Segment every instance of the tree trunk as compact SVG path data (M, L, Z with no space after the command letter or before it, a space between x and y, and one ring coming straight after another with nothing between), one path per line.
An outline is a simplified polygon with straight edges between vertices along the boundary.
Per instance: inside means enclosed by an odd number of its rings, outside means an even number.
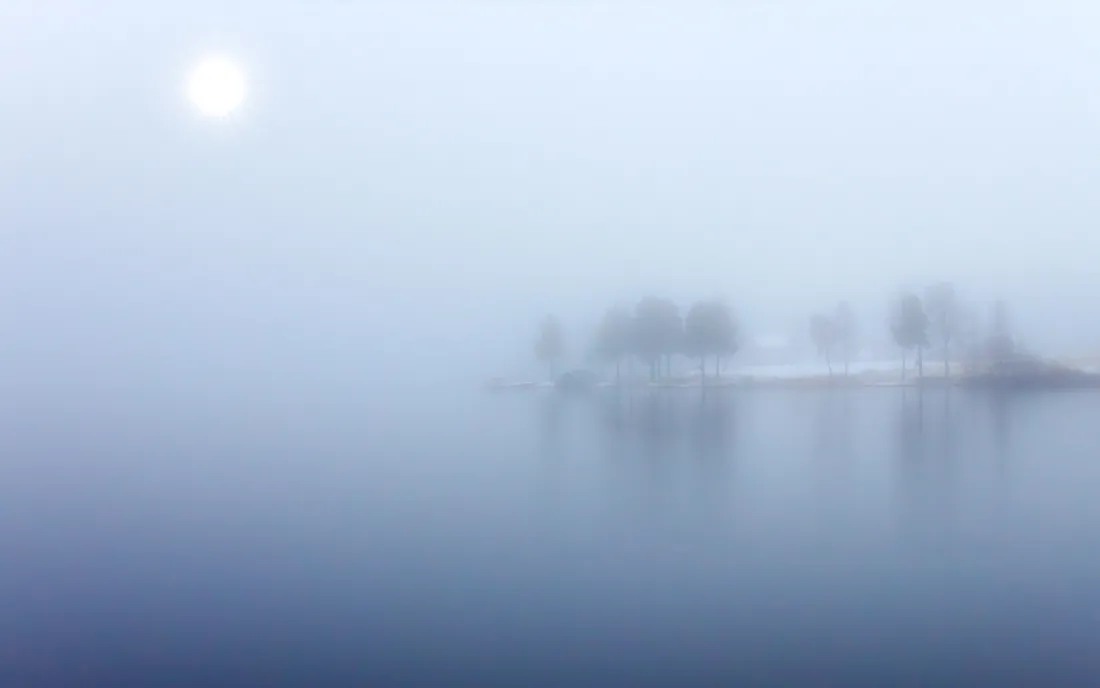
M716 379L720 378L721 370L721 356L716 354L716 358L715 377Z
M917 350L917 358L918 374L918 378L922 380L923 378L923 346L918 345Z
M845 352L844 363L844 376L847 378L849 374L849 356L848 352Z
M949 377L950 373L949 356L949 341L946 337L944 340L944 347L943 351L944 359L944 374L945 380Z
M906 378L906 357L904 349L902 353L901 364L902 362L901 371L901 378L904 382Z
M832 377L833 373L831 365L831 358L828 352L826 351L825 358L827 364L828 372L829 376Z

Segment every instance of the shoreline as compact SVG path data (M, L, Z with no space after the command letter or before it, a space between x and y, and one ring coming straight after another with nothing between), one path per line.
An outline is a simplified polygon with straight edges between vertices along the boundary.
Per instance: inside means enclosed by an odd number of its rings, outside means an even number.
M590 390L709 390L766 389L809 390L895 388L932 388L957 387L967 389L992 389L1038 391L1064 389L1100 389L1100 373L1067 366L1054 366L1048 369L1023 373L1010 373L953 371L948 375L942 374L908 375L903 379L898 371L889 372L878 370L846 375L731 375L702 379L698 376L677 377L654 381L638 378L620 381L601 381L593 383ZM559 388L551 381L507 381L502 378L494 378L485 385L485 390L493 392L555 390Z

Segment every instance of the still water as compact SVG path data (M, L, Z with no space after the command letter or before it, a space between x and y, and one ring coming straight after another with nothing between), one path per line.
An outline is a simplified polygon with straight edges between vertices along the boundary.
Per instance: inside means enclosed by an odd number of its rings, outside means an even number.
M0 686L17 685L878 685L1100 685L1100 394L1072 392L995 397L977 392L865 389L841 391L676 391L575 399L539 393L422 395L396 400L367 392L312 392L169 404L142 400L52 407L25 404L3 410L0 443Z

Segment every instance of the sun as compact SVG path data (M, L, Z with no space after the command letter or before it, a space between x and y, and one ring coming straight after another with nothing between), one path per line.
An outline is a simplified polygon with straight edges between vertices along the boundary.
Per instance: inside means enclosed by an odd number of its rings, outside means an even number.
M186 92L188 99L200 115L213 118L223 118L237 111L243 104L247 95L247 81L244 69L240 64L231 58L219 56L210 56L199 61L189 70L186 81Z

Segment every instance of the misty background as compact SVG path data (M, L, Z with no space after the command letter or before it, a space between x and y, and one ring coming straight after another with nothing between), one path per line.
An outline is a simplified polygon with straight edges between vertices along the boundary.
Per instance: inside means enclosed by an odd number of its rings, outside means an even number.
M390 3L350 0L211 3L47 2L0 6L0 371L9 390L48 395L81 384L98 391L219 386L463 382L537 365L530 350L541 318L552 311L564 320L576 351L609 303L655 293L680 302L721 295L733 306L746 334L804 330L810 311L849 299L866 338L885 338L886 303L899 289L952 279L967 300L1009 302L1015 327L1039 351L1080 353L1100 344L1096 307L1100 165L1100 8L1086 2L889 4L864 2L598 3ZM251 91L244 110L228 121L200 120L181 94L187 66L210 50L228 52L247 68Z

